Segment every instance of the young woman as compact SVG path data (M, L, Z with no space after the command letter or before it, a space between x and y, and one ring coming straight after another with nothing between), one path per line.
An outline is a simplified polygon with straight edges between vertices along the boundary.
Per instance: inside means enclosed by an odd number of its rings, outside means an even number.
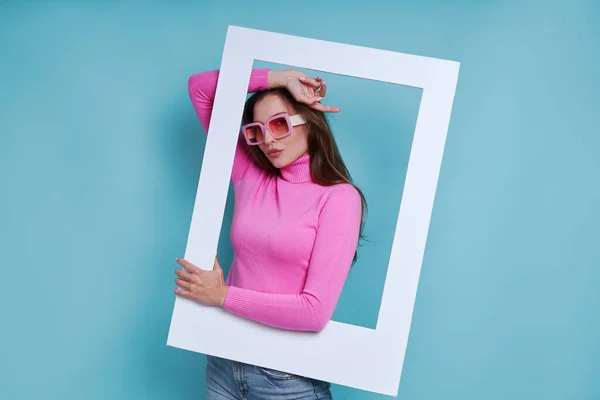
M183 268L176 270L176 294L276 328L301 331L320 331L326 326L334 311L350 268L355 260L365 206L364 196L352 183L325 116L326 112L340 112L338 108L319 103L326 94L327 84L319 77L313 78L294 70L252 69L248 90L252 95L246 102L231 175L235 195L234 212L230 237L234 252L233 262L226 281L216 257L212 270L201 269L185 260L176 259ZM214 357L208 357L206 382L208 399L330 399L329 383ZM192 75L188 83L190 98L204 130L208 130L219 71L214 70Z

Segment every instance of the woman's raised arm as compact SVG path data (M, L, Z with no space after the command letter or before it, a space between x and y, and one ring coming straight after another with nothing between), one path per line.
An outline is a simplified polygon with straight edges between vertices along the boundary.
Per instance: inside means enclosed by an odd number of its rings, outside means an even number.
M277 87L286 87L297 101L307 104L316 109L325 112L340 112L339 108L320 104L320 100L325 96L325 83L320 78L316 79L294 70L273 70L265 68L256 68L252 70L247 92L251 93ZM219 70L210 70L192 75L188 80L188 92L194 108L204 129L207 134L209 126L219 74Z

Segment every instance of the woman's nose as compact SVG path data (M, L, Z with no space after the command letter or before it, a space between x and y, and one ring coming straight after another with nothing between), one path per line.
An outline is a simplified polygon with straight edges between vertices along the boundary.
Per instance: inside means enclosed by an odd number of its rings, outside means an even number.
M268 143L272 143L276 140L275 139L269 130L270 129L265 129L264 134L264 139L265 143L270 144Z

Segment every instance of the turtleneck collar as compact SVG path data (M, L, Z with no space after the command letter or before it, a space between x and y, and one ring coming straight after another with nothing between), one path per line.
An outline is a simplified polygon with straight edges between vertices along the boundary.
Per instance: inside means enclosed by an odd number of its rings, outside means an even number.
M281 177L285 180L291 183L303 183L312 181L310 173L310 157L307 153L293 162L286 166L280 169Z

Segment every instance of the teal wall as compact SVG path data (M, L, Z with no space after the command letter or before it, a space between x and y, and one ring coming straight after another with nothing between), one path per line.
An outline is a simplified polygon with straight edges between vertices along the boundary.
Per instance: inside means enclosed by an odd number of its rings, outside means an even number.
M187 77L193 73L218 67L228 24L461 61L461 70L418 292L399 396L408 400L600 399L600 128L600 3L593 1L487 1L457 1L172 2L1 2L0 7L0 226L0 399L202 399L204 356L165 346L173 303L174 257L183 256L206 139L187 98ZM366 238L333 319L374 328L421 90L328 74L330 101L344 110L332 122L349 167L370 202ZM388 397L333 385L335 399L383 399ZM224 234L219 245L225 260L231 257Z

